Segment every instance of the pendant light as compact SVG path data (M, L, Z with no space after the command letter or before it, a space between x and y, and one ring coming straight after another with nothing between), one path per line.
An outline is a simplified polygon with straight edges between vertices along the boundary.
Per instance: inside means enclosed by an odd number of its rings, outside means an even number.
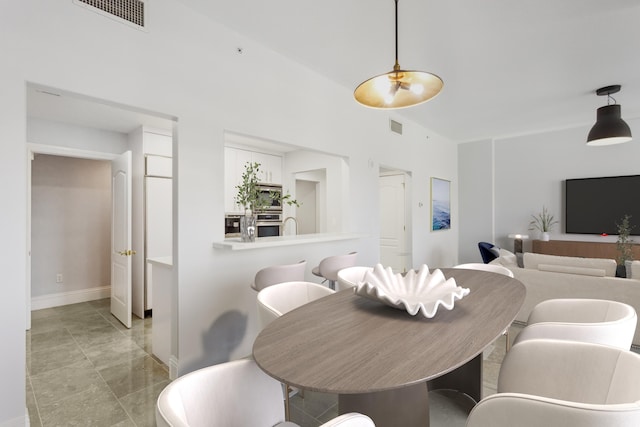
M611 94L619 92L622 86L618 85L611 85L597 90L596 94L600 96L607 95L607 105L597 109L597 118L596 122L589 132L587 140L587 145L592 146L600 146L617 144L631 141L632 137L630 128L627 124L621 117L621 106L615 103L615 99L611 97ZM609 104L612 99L614 104Z
M441 78L434 74L428 72L418 71L402 70L398 62L398 0L395 0L395 64L392 71L371 78L363 82L355 89L354 94L356 101L365 106L380 109L398 109L420 104L436 96L441 90L444 84Z

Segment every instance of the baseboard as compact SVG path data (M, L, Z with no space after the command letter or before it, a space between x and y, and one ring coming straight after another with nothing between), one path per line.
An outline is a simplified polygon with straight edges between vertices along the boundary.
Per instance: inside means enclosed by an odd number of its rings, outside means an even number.
M177 378L178 374L178 360L175 356L171 355L169 358L169 376L171 380L173 380Z
M110 285L92 288L39 296L31 298L31 311L36 310L83 302L91 301L110 297L111 289Z

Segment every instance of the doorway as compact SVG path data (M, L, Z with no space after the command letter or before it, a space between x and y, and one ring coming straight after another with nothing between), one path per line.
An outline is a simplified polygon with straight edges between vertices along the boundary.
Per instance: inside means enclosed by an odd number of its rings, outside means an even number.
M403 273L407 271L411 257L410 244L410 238L411 234L409 225L410 205L407 188L410 183L410 175L403 171L380 169L379 180L380 220L380 263L386 267L390 266L394 272Z
M38 155L54 156L60 159L65 158L76 161L101 162L108 165L121 153L142 145L139 141L143 132L139 129L154 129L168 135L169 142L176 127L176 119L162 114L153 115L133 108L111 102L40 85L27 83L27 147L31 159ZM108 290L112 273L109 266L99 281L103 284L93 286L93 294L89 295L83 290L66 294L57 301L37 301L37 304L60 305L105 297L104 292ZM72 277L60 271L46 272L49 287L50 294L59 294L71 281ZM27 329L31 326L32 295L31 252L27 258L26 319ZM31 162L28 163L28 199L30 204L32 187L31 176ZM33 214L31 205L28 205L28 220L30 225ZM31 224L28 229L28 243L32 245ZM109 204L107 211L111 211L111 187L108 192ZM75 254L71 253L68 258L82 258L82 253ZM143 190L139 190L137 198L141 200ZM140 150L140 164L145 163ZM111 246L111 236L109 236L107 247ZM129 247L117 249L130 252ZM112 183L109 177L109 188ZM70 215L62 215L68 219ZM169 156L172 150L170 146Z

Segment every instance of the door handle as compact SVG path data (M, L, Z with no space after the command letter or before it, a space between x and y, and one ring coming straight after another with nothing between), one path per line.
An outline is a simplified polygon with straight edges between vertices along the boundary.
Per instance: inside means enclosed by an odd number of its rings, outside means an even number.
M135 250L125 250L123 251L118 251L118 254L124 256L129 256L137 254Z

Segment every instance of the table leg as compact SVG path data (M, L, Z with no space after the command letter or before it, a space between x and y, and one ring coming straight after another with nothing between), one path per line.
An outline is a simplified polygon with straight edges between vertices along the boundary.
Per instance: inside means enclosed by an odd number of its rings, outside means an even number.
M415 385L387 391L361 394L347 394L339 396L339 413L358 412L368 415L374 422L377 427L418 426L429 427L428 391L425 382Z
M477 402L481 401L482 395L483 373L483 355L481 353L465 364L446 374L427 382L428 390L445 389L456 390L466 394Z

